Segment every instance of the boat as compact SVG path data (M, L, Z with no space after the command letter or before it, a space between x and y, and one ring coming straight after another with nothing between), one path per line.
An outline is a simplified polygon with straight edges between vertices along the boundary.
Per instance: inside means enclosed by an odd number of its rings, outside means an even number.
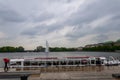
M20 67L45 67L46 65L49 66L86 66L101 65L106 65L103 63L107 60L106 59L105 57L93 57L84 56L80 57L65 57L61 58L55 57L40 57L30 58L26 59L28 58L16 59L10 59L10 66L11 68Z
M40 57L28 58L14 59L10 59L10 66L11 68L20 67L44 67L48 66L46 67L53 66L90 66L103 65L107 66L118 65L120 64L120 61L115 59L111 56L110 59L108 59L105 57L97 57L85 56L73 57L69 56L71 57L65 57L61 58L55 57Z

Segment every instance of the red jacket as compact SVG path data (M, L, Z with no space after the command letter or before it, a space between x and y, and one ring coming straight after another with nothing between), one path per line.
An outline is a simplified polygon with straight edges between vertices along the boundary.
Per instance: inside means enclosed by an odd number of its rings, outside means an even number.
M7 58L2 59L5 61L3 62L7 62L11 61Z

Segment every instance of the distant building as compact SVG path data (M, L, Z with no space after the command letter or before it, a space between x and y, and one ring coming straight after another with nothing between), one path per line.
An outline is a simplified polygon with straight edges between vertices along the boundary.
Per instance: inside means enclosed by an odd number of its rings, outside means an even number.
M99 43L96 45L100 46L104 46L104 43Z
M91 45L86 45L85 48L89 48L96 47L96 44L89 44Z
M78 51L82 51L83 49L83 47L78 47L77 49Z
M115 41L114 46L120 46L120 42L116 42Z

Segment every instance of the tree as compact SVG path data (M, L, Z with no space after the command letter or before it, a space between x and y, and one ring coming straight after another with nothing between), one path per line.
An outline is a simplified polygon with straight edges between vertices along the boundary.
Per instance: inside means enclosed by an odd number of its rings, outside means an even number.
M21 46L17 47L16 48L16 52L24 52L24 48Z
M46 51L44 50L46 49L41 46L37 46L35 50L37 52L41 52Z
M120 42L120 39L119 39L115 42Z

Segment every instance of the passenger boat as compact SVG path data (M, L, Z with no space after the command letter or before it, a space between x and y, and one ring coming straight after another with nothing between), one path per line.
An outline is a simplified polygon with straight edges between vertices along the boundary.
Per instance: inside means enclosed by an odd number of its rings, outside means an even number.
M85 56L83 57L65 57L61 58L55 57L40 57L30 58L26 59L28 58L16 59L10 59L10 67L14 68L15 67L42 67L57 66L88 66L101 65L105 65L109 63L105 57L93 57Z

